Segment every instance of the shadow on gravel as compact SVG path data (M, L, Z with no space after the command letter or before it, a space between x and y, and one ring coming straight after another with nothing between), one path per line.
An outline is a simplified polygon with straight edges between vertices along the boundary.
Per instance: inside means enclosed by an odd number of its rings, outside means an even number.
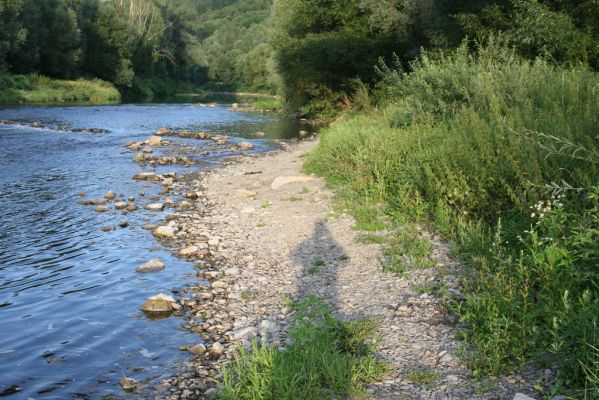
M338 281L337 279L338 271L349 259L342 246L337 243L333 237L324 220L318 220L314 225L314 229L311 236L305 240L291 253L290 258L292 262L302 265L302 272L298 286L298 300L306 298L309 294L313 294L322 299L334 310L337 310L338 300Z

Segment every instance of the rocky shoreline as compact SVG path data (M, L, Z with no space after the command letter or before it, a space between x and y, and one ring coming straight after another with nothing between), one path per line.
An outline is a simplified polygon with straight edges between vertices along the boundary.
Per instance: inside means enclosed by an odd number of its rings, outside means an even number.
M316 145L316 140L282 143L284 149L268 153L240 155L222 168L180 176L163 176L145 172L135 177L163 184L163 193L179 194L184 200L167 204L176 211L167 215L163 225L148 227L163 245L179 256L196 262L198 282L171 296L161 294L147 300L141 308L148 312L175 313L184 319L184 328L196 333L199 340L181 348L190 354L189 361L182 364L180 373L163 381L156 387L142 387L133 379L123 378L121 385L144 399L151 390L151 397L164 400L210 398L216 391L223 365L232 358L238 346L248 346L254 341L283 349L290 344L287 333L294 312L287 304L312 293L322 298L340 318L347 320L369 318L377 321L380 338L377 356L391 364L391 371L384 380L368 387L368 393L375 399L511 399L519 392L534 395L533 381L551 385L553 374L549 369L541 373L531 368L524 374L517 374L490 381L475 381L459 356L460 342L457 338L457 320L441 306L444 300L435 288L444 287L448 296L459 297L459 264L449 256L449 246L439 238L424 231L418 233L433 243L435 267L411 270L407 277L382 272L383 259L381 244L360 242L360 232L353 230L354 222L350 216L335 211L332 204L333 194L320 178L301 174L302 156ZM162 271L159 260L150 260L148 271ZM128 144L132 150L139 150L150 143ZM159 136L177 135L158 131ZM160 140L153 138L153 146L160 145ZM417 377L428 376L427 382ZM422 287L433 288L423 292Z

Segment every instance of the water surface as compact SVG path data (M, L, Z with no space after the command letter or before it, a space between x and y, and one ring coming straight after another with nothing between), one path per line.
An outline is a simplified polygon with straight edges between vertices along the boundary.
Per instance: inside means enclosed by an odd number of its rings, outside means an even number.
M273 148L272 138L296 136L298 129L296 122L283 118L231 112L224 107L208 108L185 104L70 107L14 107L0 109L0 119L19 121L24 125L0 125L0 272L0 393L11 398L55 399L76 398L95 399L107 395L124 396L117 383L123 374L151 383L174 372L170 366L188 356L178 349L181 345L198 343L196 336L181 329L178 317L150 321L137 309L146 298L159 292L174 293L195 279L194 264L177 258L158 246L151 234L141 228L143 224L160 220L165 215L142 210L124 216L115 212L95 213L93 207L78 205L79 192L86 192L86 198L100 198L109 188L126 197L133 196L142 207L161 187L130 179L142 169L132 161L132 153L122 146L125 141L144 140L159 127L194 130L235 135L234 140L251 140L259 152ZM160 171L192 172L215 164L229 153L207 154L198 152L189 156L201 162L191 167L162 166ZM153 274L135 273L136 265L157 257L165 261L166 270ZM73 128L101 128L109 131L104 134L77 133L52 129L66 126ZM116 227L122 221L129 221L129 227L103 233L102 226ZM253 134L258 131L266 132L260 140ZM203 146L202 141L187 141L197 147ZM28 127L34 121L45 128Z

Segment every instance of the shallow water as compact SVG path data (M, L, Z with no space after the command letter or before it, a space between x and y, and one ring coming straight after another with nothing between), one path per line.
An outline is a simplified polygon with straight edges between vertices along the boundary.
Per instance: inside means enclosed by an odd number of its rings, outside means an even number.
M299 128L295 122L284 118L230 112L223 107L207 108L181 104L71 107L17 107L0 109L0 119L19 121L24 125L38 123L46 128L11 125L0 125L0 291L0 394L13 398L55 399L76 398L95 399L107 395L124 396L117 383L122 374L151 383L172 373L173 364L188 357L178 349L180 345L198 343L196 336L180 329L181 319L148 320L138 309L146 298L159 292L170 293L185 287L195 276L193 264L173 257L169 251L159 248L151 234L141 228L143 224L162 219L165 214L142 210L124 216L114 212L94 213L93 207L78 205L78 192L86 192L86 198L101 198L109 188L126 197L135 196L140 207L161 188L130 178L143 169L132 161L132 153L122 146L125 141L144 140L159 127L229 134L250 139L260 152L275 146L270 139L296 136ZM206 154L189 154L202 163L190 167L162 166L158 171L193 172L214 164L230 153ZM166 269L160 273L142 274L134 272L137 265L157 256L165 261ZM104 134L64 132L48 128L61 126L76 128L102 128L109 131ZM105 233L102 226L115 226L126 219L130 227ZM257 131L266 132L264 138L257 139L252 134ZM198 148L208 141L187 141Z

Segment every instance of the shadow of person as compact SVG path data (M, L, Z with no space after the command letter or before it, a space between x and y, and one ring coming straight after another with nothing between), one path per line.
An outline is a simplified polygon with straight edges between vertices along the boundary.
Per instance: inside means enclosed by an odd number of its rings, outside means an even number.
M338 276L339 271L349 259L343 247L336 241L324 220L315 221L313 232L308 238L298 245L290 255L290 261L297 265L301 266L302 272L298 284L295 301L300 301L306 298L311 294L320 298L333 310L337 309L339 299Z

